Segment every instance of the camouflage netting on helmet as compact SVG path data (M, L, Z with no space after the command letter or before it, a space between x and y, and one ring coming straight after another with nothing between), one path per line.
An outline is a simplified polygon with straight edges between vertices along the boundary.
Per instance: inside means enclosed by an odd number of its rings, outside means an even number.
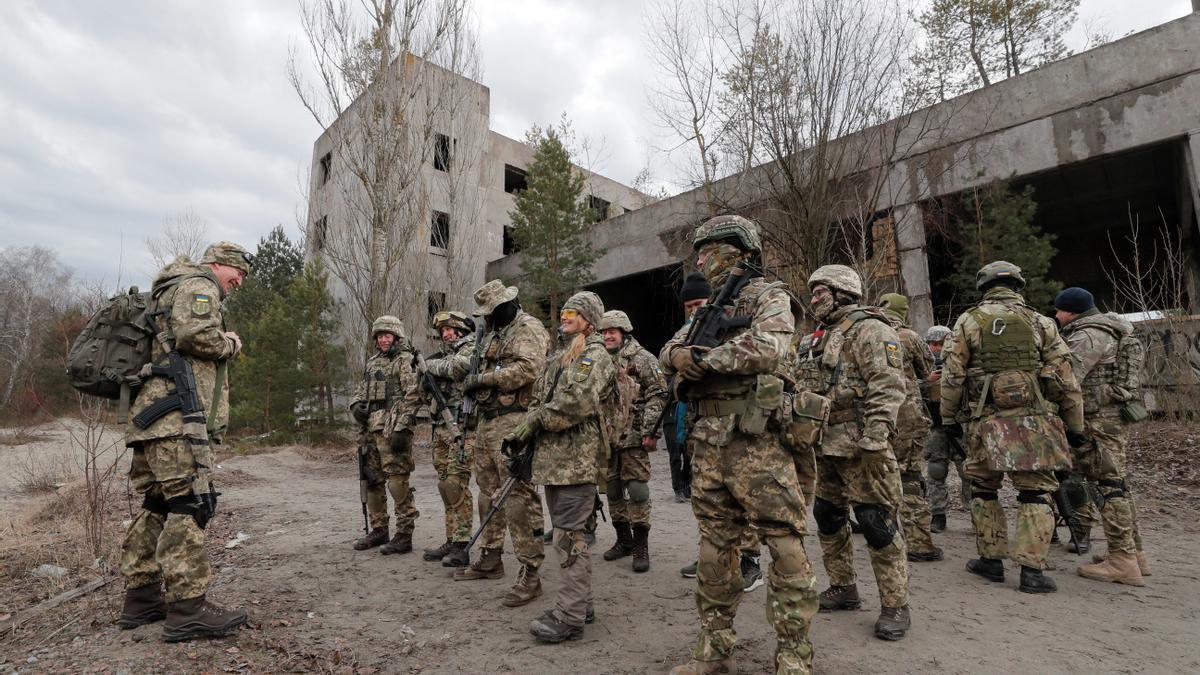
M951 328L943 325L933 325L925 332L924 339L927 343L937 343L944 342L953 332Z

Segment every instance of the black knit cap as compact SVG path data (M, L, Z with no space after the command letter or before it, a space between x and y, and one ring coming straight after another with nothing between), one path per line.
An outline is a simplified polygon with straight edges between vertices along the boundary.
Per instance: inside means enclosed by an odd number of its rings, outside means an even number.
M1059 292L1054 300L1054 306L1056 309L1078 314L1082 313L1094 308L1095 304L1093 295L1085 289L1078 287L1068 287Z
M685 279L681 291L681 298L683 302L709 298L712 292L712 288L710 284L700 272L691 272Z

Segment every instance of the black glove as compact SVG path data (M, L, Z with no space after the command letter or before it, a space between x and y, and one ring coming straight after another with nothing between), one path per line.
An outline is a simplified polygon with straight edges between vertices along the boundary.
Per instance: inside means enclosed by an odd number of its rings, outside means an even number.
M1067 429L1066 434L1067 441L1071 448L1081 448L1091 443L1091 438L1082 432Z
M941 427L948 439L959 440L963 437L963 432L962 425L957 423L945 423Z
M359 401L351 404L350 411L353 417L359 424L367 424L369 417L369 404L364 401Z
M403 429L394 431L390 439L390 448L393 453L403 453L411 451L413 432L408 429Z

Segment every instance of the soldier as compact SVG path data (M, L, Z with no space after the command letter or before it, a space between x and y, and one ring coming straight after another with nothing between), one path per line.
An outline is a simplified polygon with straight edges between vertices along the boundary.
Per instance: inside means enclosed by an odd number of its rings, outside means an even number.
M159 332L151 347L152 364L169 367L168 352L177 353L191 370L201 411L185 415L179 408L142 423L138 416L154 404L176 393L171 378L156 373L146 379L130 408L136 424L126 427L125 442L132 449L130 484L143 495L142 507L125 534L120 565L127 592L118 625L125 630L164 619L163 639L168 642L223 636L233 632L248 619L244 610L226 610L205 600L211 573L205 542L205 527L216 511L218 493L213 484L216 452L226 431L229 411L227 365L243 346L238 335L226 329L222 303L229 292L241 286L251 269L251 257L241 246L226 241L208 246L199 265L181 257L160 270L152 286L152 299L161 314L154 316Z
M908 298L895 292L881 295L881 307L897 335L903 352L903 368L907 390L907 396L898 413L896 433L892 440L892 447L900 467L903 496L900 507L900 519L907 547L908 562L928 562L943 560L943 551L933 544L930 529L931 514L926 500L924 476L925 471L923 443L931 425L924 401L922 386L931 374L933 357L923 339L906 324L908 305Z
M350 406L351 414L359 426L361 451L366 454L367 478L367 504L370 532L354 542L353 549L362 551L382 545L381 554L405 554L412 551L412 533L419 516L409 478L413 470L411 420L399 420L393 409L416 384L412 366L413 352L407 342L401 321L396 316L384 315L373 321L371 335L376 351L366 362L362 379L358 384ZM387 511L387 493L392 495L397 530L389 542L389 517Z
M682 402L673 402L671 411L663 421L663 434L669 457L672 484L676 503L685 503L690 499L691 489L691 458L688 452L686 441L686 404ZM692 272L684 280L680 295L686 318L690 318L697 308L705 304L712 293L711 286L699 272Z
M794 300L782 283L769 283L761 278L761 239L757 225L741 216L715 216L698 227L692 238L699 268L714 287L722 286L740 261L747 264L748 281L725 312L745 320L710 350L685 346L686 326L665 345L661 360L668 373L687 383L687 398L694 415L688 438L693 458L692 507L699 523L700 539L696 601L700 617L700 632L689 663L672 669L675 674L734 672L735 613L744 594L738 572L738 545L749 525L755 534L764 538L772 556L768 577L768 616L777 634L775 665L779 673L802 673L811 671L813 649L808 637L810 623L818 608L815 581L803 544L805 505L792 454L779 441L780 432L792 417L784 405L784 377L791 361L791 344L795 327Z
M1020 592L1051 593L1057 590L1054 581L1042 573L1055 521L1048 496L1059 487L1054 473L1070 466L1067 444L1078 446L1088 442L1084 433L1082 399L1069 362L1070 352L1052 320L1027 307L1019 291L1026 285L1019 267L1003 260L987 264L977 272L976 286L984 294L979 304L963 313L956 322L952 339L944 353L940 411L947 435L967 438L965 471L971 481L971 510L979 557L966 563L969 571L996 583L1004 580L1003 558L1010 556L1021 566ZM1006 518L997 496L1006 473L1017 490L1019 503L1014 546L1008 546Z
M1091 293L1081 287L1063 289L1055 298L1056 317L1071 353L1072 368L1082 390L1086 433L1091 442L1075 450L1075 468L1088 480L1097 484L1103 497L1103 506L1099 514L1107 542L1107 557L1096 564L1079 566L1077 574L1091 579L1142 586L1149 571L1139 531L1135 504L1126 484L1126 460L1127 424L1141 416L1132 404L1141 411L1139 384L1142 345L1133 334L1133 324L1116 314L1098 312ZM1094 504L1088 500L1075 508L1077 536L1086 541L1096 517Z
M970 506L970 483L964 473L961 446L957 440L948 438L945 434L940 414L940 380L942 369L942 354L944 343L952 333L952 328L936 324L927 330L924 339L933 357L933 369L923 387L932 424L925 441L924 457L927 462L927 477L928 499L931 511L930 532L937 533L946 530L949 499L946 484L949 468L952 461L960 480L960 490L963 506Z
M475 292L476 314L485 320L485 333L479 346L482 356L479 372L466 376L463 393L475 392L477 404L474 455L476 478L479 489L479 511L481 520L491 508L493 496L507 476L506 460L501 453L502 440L518 426L533 399L533 387L545 364L550 336L538 320L520 309L517 287L506 287L498 280L492 280ZM501 557L506 527L512 539L517 559L522 564L515 583L501 603L513 607L525 605L542 594L539 569L544 557L542 504L535 485L521 480L504 503L504 511L496 515L482 534L482 550L479 558L468 567L455 572L455 580L496 579L505 576Z
M620 411L612 416L620 426L615 431L607 479L607 493L613 526L618 540L603 556L606 562L633 555L632 568L636 573L649 570L648 535L650 528L650 452L656 449L656 435L654 428L666 401L666 383L657 359L637 342L631 333L633 328L628 316L622 310L604 312L599 324L605 348L613 358L617 374Z
M446 541L437 548L424 550L423 559L429 561L441 561L445 567L464 567L470 562L466 547L471 535L473 516L473 500L469 484L471 475L473 435L467 428L458 431L466 436L460 442L439 415L432 415L433 433L432 462L438 477L438 489L445 508ZM443 350L424 364L452 411L457 411L462 399L462 381L468 373L475 344L473 322L467 315L456 311L441 311L434 316L433 325L443 343ZM409 406L424 404L434 409L438 405L427 388L428 383L422 378L409 397ZM404 426L411 426L411 420L405 420Z
M615 369L602 339L595 331L605 310L597 294L583 291L566 300L560 313L562 332L568 340L548 361L535 386L533 402L519 425L507 439L522 448L536 438L532 475L534 483L544 485L561 571L555 607L532 621L529 630L538 640L554 643L581 638L584 624L594 621L590 558L583 530L597 498L597 457L607 455L609 442L606 436L605 407L615 381Z
M849 511L851 506L863 531L879 590L881 608L873 633L885 640L901 640L911 625L908 597L908 573L904 538L896 536L896 519L902 496L900 468L890 442L896 432L897 417L907 395L903 349L883 310L859 304L863 294L860 276L852 269L842 265L822 265L809 278L810 310L822 326L807 352L798 355L799 388L829 399L831 405L826 427L816 450L817 464L816 498L813 509L831 587L821 593L820 604L822 611L857 609L861 604L855 581Z

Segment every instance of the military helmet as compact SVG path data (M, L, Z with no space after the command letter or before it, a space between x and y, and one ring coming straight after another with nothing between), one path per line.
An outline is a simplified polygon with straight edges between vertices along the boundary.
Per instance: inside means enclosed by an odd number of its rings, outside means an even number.
M399 340L405 340L405 335L402 322L396 316L390 315L382 315L373 322L371 329L371 338L382 332L387 332L392 334Z
M837 290L861 299L863 294L861 278L857 272L848 266L835 264L821 266L809 276L808 285L810 291L817 285L823 285L833 290Z
M943 325L933 325L924 333L924 341L928 343L937 343L944 342L953 332L951 328Z
M603 330L610 328L617 328L627 333L631 333L633 329L632 325L626 313L620 310L609 310L604 313L597 328Z
M746 252L761 252L762 248L761 236L757 224L746 218L736 215L724 215L710 218L695 229L693 236L693 248L697 250L707 243L723 241L731 243Z
M440 311L434 317L433 322L433 326L436 330L440 330L445 327L449 327L457 329L467 333L473 332L475 329L473 322L467 315L461 312L452 311Z
M562 309L571 309L576 311L586 322L594 327L599 324L605 311L601 298L592 291L581 291L573 295L564 302Z
M1022 275L1020 267L1007 261L995 261L985 265L978 271L976 279L976 286L978 290L982 290L986 287L998 281L1014 281L1017 289L1023 288L1027 284Z

